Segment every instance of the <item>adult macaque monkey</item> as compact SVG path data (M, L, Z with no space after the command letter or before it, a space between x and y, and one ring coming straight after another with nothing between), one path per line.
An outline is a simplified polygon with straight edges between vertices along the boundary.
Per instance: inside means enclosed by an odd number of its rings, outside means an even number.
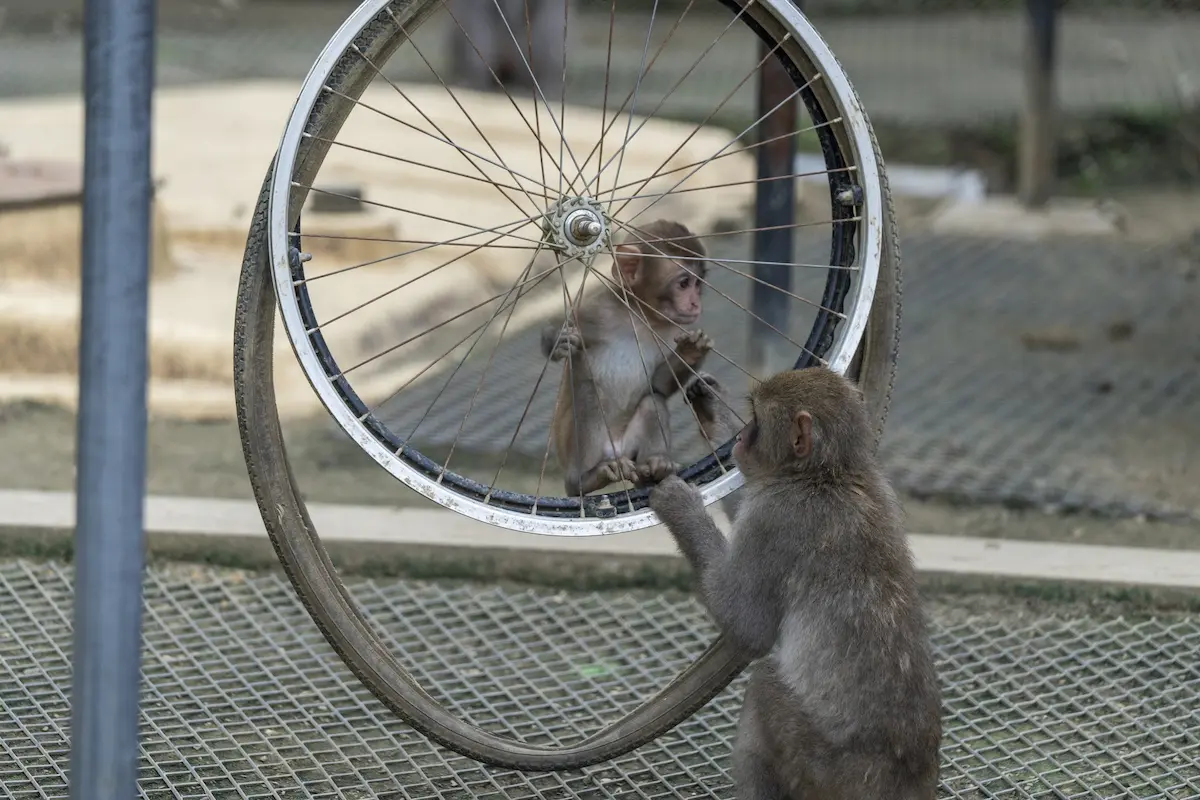
M623 479L638 485L661 480L678 469L670 456L668 398L694 374L713 345L701 330L681 330L697 322L701 314L705 248L698 238L681 223L659 220L643 227L638 233L646 243L625 242L616 246L612 274L614 285L594 286L564 323L545 326L542 336L542 355L556 361L566 361L550 431L568 495L586 494Z
M842 376L821 367L777 374L751 392L752 418L739 435L732 453L746 480L729 543L714 525L694 489L673 475L654 488L649 501L697 573L700 598L723 632L758 661L749 682L734 751L733 775L740 800L934 800L939 776L940 695L910 554L902 528L898 503L872 452L872 432L859 391Z

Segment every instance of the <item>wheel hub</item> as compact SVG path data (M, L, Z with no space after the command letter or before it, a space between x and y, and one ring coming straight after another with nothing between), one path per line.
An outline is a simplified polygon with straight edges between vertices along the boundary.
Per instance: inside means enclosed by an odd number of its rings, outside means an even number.
M544 240L549 247L568 259L578 259L589 265L597 254L609 248L611 239L608 219L599 203L588 197L567 197L559 200L548 209L543 220Z

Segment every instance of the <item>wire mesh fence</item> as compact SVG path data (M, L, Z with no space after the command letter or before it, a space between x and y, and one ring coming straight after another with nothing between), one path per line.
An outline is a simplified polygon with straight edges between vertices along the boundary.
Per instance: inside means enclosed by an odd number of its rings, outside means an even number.
M563 774L524 774L487 768L439 749L405 726L363 689L324 642L282 576L161 564L147 574L139 788L145 798L395 798L441 800L476 798L690 798L731 796L727 769L743 680L738 681L695 717L658 741L614 762ZM1194 663L1200 628L1195 617L1122 618L1103 615L1061 616L1014 601L932 597L933 637L944 691L945 719L941 796L963 798L1200 798L1200 675ZM473 723L533 742L570 743L624 713L701 651L713 633L702 608L689 597L628 592L583 594L459 584L358 580L350 585L355 598L434 697ZM62 564L7 560L0 568L0 788L13 799L66 797L71 574Z

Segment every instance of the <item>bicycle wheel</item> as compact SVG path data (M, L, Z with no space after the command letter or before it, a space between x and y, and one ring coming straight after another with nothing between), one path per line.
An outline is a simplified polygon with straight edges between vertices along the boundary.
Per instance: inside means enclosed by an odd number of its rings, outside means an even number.
M576 768L615 757L665 732L704 704L746 666L739 653L720 638L667 687L622 720L570 747L550 748L506 739L455 718L427 694L385 648L342 585L314 529L286 458L273 383L273 341L276 310L306 378L337 425L391 475L442 506L493 525L543 534L592 536L654 525L644 487L571 497L543 493L550 448L543 423L526 486L502 487L500 479L527 419L548 414L556 396L546 366L519 332L509 336L510 357L503 394L534 384L510 436L494 434L502 413L477 413L478 431L467 424L508 332L533 330L552 308L569 314L589 278L611 292L598 265L617 240L637 234L636 218L662 203L723 254L701 259L722 272L702 281L728 304L727 310L749 321L745 353L767 328L795 354L794 369L822 363L858 379L878 430L882 430L892 383L899 323L899 256L884 168L869 123L844 73L818 34L788 0L719 0L704 21L715 31L709 44L665 93L644 80L678 31L694 42L704 26L675 23L652 51L655 0L631 88L615 111L609 107L615 0L608 18L609 43L600 111L565 103L577 90L564 66L558 109L534 78L532 98L471 93L448 87L413 34L440 5L438 0L366 0L334 35L305 80L264 185L248 240L235 323L235 384L244 451L256 498L279 557L307 608L341 657L376 695L420 731L457 752L493 765L532 770ZM768 115L719 113L764 63L782 64L811 124L789 127L786 137L810 135L824 169L788 172L765 180L820 178L828 184L827 212L781 226L796 234L794 245L827 251L827 264L793 255L782 263L726 255L763 227L729 225L729 205L753 191L753 152L770 138L740 145ZM422 228L422 237L306 233L299 223L309 196L358 198L320 185L323 166L331 164L329 184L375 175L360 203ZM699 443L697 457L680 471L711 504L741 485L729 455L732 443ZM331 336L331 326L389 298L404 300L388 319L408 321L440 311L444 319L418 334L401 330L395 343L378 344L382 323ZM736 30L762 50L729 94L712 90L729 65L699 71L704 59ZM337 138L345 129L367 139L368 119L440 144L460 165L451 169L407 142L395 145L402 156ZM451 205L473 206L464 222L422 203L412 172L378 179L384 160L457 182ZM661 124L651 119L698 69L701 95L725 97L716 110ZM784 330L760 317L729 283L740 277L746 287L767 286L810 314L789 313ZM526 127L526 163L513 167L511 149L483 134L507 105ZM436 85L417 86L395 80L382 67L403 48L431 69ZM351 263L344 247L308 258L301 244L319 239L406 248ZM496 467L450 467L470 437L505 444ZM453 399L469 404L458 425L434 425L444 438L420 439L420 424ZM498 223L495 210L480 211L467 187L495 186L497 204L518 209L518 219ZM728 374L758 378L730 355L738 349L718 336L715 350ZM452 329L449 340L405 360L396 355L431 332ZM783 289L756 274L759 268L785 266L805 276ZM343 277L372 274L358 286L320 301L317 290ZM412 288L459 265L446 294ZM428 100L435 89L452 104L430 114L411 98ZM574 238L570 220L584 214L592 239ZM652 167L633 180L620 172L637 158ZM496 321L490 354L470 357ZM390 274L377 266L416 257L415 265ZM348 156L375 159L375 166L350 168ZM489 250L503 254L472 264L471 255ZM689 200L705 193L718 196L715 206ZM384 109L386 96L404 101L401 110ZM830 232L819 244L810 233L819 226ZM382 402L363 399L384 385ZM741 134L716 133L713 120ZM557 147L544 144L551 131L561 139ZM638 102L655 110L635 118ZM516 315L521 301L534 311Z

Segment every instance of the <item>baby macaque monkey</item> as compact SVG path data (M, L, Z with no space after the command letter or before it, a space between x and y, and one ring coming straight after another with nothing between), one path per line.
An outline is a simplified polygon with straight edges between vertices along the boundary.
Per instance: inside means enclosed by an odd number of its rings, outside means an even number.
M858 388L839 375L822 367L776 374L751 392L752 418L739 435L732 453L746 480L729 542L707 514L695 489L673 475L654 488L649 501L696 572L701 600L722 631L757 661L748 686L734 750L733 775L739 800L934 800L938 783L941 730L940 695L910 552L902 529L898 501L873 455L873 434Z
M612 275L614 285L594 286L564 323L545 326L542 336L542 355L556 361L566 361L552 422L552 437L568 495L583 495L624 479L638 485L661 480L679 469L670 457L668 400L693 374L712 347L712 342L701 330L682 330L700 320L705 248L698 238L681 223L657 220L638 231L643 243L632 237L616 247Z
M561 97L565 43L564 38L570 0L446 0L446 5L452 17L448 25L448 48L453 81L476 91L522 90L535 95L538 87L548 102Z

